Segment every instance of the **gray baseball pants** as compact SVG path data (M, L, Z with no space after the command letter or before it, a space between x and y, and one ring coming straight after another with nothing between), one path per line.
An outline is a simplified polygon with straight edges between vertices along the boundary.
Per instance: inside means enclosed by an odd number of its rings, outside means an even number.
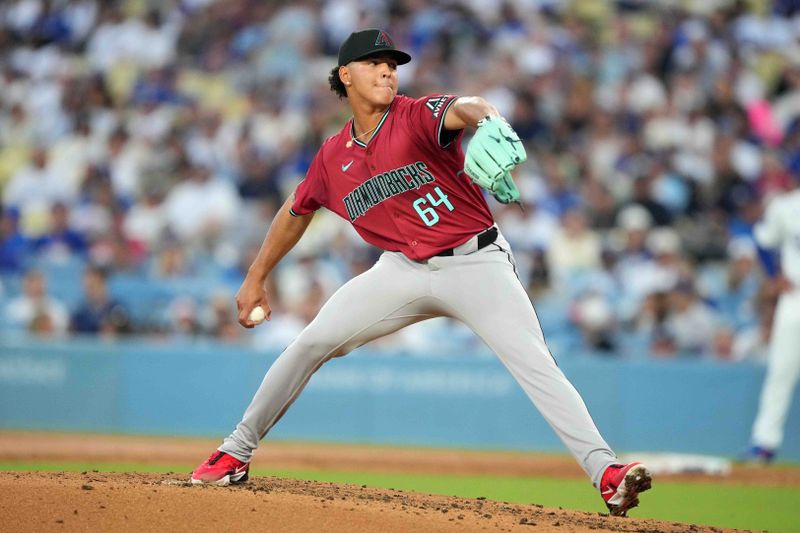
M473 330L500 359L597 487L606 467L619 461L599 433L581 397L556 364L545 343L541 328L532 305L516 274L510 247L500 234L495 243L478 250L475 238L456 248L454 256L432 258L425 262L415 262L396 252L385 252L371 269L347 282L324 305L317 316L274 362L236 428L218 449L248 463L260 441L281 417L301 392L315 371L330 358L344 355L363 344L425 319L444 316L460 320Z

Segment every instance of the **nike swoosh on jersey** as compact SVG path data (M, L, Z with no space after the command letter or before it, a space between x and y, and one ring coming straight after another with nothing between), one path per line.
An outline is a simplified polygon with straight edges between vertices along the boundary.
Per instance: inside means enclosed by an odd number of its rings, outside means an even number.
M353 162L353 160L350 161L350 162L345 165L342 165L341 168L343 172L346 172L352 164Z

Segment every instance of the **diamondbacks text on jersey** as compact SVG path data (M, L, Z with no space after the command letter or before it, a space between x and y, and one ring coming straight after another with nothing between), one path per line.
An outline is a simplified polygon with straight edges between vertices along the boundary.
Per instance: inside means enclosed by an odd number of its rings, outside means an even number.
M460 143L463 131L449 132L443 128L444 113L457 97L447 95L436 95L417 99L398 95L385 113L368 144L353 139L352 120L348 122L340 132L327 140L314 159L306 177L297 188L292 208L293 214L304 215L324 206L350 222L367 242L387 251L398 251L414 260L422 260L465 242L477 233L491 226L493 221L482 192L463 172L464 155Z

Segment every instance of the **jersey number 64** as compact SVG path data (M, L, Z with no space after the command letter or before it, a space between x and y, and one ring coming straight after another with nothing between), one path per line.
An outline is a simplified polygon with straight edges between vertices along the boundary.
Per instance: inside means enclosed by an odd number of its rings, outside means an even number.
M431 193L427 193L424 197L416 199L413 203L413 206L424 223L429 227L437 224L440 218L435 208L443 204L451 213L455 208L450 202L447 197L437 185L434 189L439 198L434 198ZM430 207L422 207L429 203Z

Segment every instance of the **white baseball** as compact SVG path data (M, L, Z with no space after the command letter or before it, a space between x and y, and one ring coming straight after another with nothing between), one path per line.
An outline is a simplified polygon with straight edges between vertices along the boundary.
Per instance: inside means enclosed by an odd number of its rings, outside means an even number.
M255 324L259 324L265 320L266 316L265 310L261 306L257 306L251 310L248 316L248 320Z

